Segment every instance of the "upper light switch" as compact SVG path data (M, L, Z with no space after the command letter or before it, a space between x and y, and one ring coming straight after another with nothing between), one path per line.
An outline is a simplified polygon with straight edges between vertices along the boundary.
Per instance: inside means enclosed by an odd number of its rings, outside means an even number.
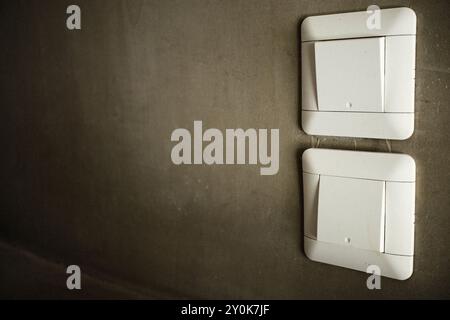
M414 130L415 47L416 43L416 16L413 10L406 8L381 9L380 15L382 19L379 28L370 28L367 23L372 13L364 11L308 17L301 23L301 64L302 110L302 128L307 134L320 135L404 140L410 137Z
M330 41L321 41L315 43L316 80L317 85L318 107L319 111L343 111L366 112L383 112L384 94L384 67L385 37L377 37L375 38L342 40Z

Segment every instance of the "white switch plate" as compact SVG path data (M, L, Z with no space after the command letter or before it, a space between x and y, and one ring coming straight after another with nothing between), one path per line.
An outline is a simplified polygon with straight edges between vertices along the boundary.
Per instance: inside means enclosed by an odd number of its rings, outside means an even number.
M307 149L302 156L303 170L304 214L304 247L306 255L312 260L366 272L369 265L375 265L380 268L382 276L403 280L409 278L413 271L414 237L415 168L415 163L411 156L400 154L318 149Z
M372 12L357 12L309 17L304 20L301 27L302 95L302 126L306 134L404 140L411 136L414 130L415 45L416 37L416 16L413 10L406 7L380 10L381 24L379 29L368 29L367 21Z

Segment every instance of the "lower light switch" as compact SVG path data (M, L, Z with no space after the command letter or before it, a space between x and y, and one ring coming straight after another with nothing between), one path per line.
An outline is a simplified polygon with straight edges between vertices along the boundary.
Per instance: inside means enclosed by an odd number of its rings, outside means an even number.
M319 185L318 222L318 231L317 240L342 245L352 246L351 247L379 252L384 251L385 197L385 183L381 181L362 179L346 178L321 175Z
M319 149L308 149L303 153L304 229L304 248L306 254L311 260L366 272L369 265L375 265L379 267L382 276L403 280L409 278L413 271L414 226L415 174L415 162L410 156L399 154Z

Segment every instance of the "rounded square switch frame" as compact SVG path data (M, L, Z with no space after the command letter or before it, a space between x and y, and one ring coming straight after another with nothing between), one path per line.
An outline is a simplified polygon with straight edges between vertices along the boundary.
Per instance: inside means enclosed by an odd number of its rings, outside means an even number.
M413 10L406 8L380 9L380 28L368 28L368 21L373 13L367 11L307 17L301 24L302 96L302 127L306 134L402 140L409 138L414 130L415 45L416 39L416 16Z
M409 278L413 271L414 240L415 162L410 156L402 154L350 151L323 149L308 149L302 155L303 173L304 213L304 249L308 258L315 261L366 272L369 265L379 266L382 276L402 280Z

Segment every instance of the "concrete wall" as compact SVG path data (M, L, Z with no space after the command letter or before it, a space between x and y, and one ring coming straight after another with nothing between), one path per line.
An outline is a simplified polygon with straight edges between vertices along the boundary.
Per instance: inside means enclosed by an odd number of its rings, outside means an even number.
M1 1L0 6L1 161L0 254L0 297L129 298L450 298L450 175L449 170L450 72L449 1L377 1L381 7L410 6L418 16L415 134L409 140L400 142L375 140L308 136L301 130L299 106L299 27L302 19L310 15L363 10L374 1L261 0L225 1L190 0L176 1L75 1L82 8L82 31L67 31L65 8L74 1ZM404 282L382 279L382 291L367 291L366 274L308 261L302 250L302 190L300 154L309 147L320 147L408 153L415 158L417 165L415 264L412 278ZM280 128L280 170L276 176L260 176L258 166L175 166L170 159L172 130L182 127L192 130L193 120L201 120L207 128ZM83 273L83 292L67 291L65 267L70 264L79 264Z

